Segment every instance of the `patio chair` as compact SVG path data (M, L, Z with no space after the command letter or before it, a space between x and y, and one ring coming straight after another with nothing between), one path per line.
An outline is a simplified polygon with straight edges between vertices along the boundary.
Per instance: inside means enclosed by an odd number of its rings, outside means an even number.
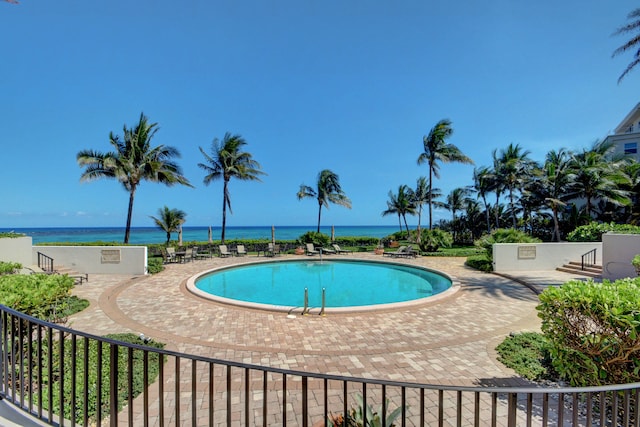
M163 257L166 255L165 263L171 263L178 262L178 257L177 257L175 252L175 248L171 247L167 247L165 251L163 251Z
M197 249L198 248L194 247L190 249L185 249L184 254L182 257L182 262L190 262L194 260L196 256L197 252Z
M194 258L197 259L205 259L209 258L209 259L213 257L211 250L207 248L203 250L199 249L196 248L196 253L194 254Z
M313 243L307 243L306 246L306 255L310 255L308 256L319 254L320 252L314 248L314 247Z
M337 244L332 244L333 249L335 250L337 254L344 254L352 252L353 251L348 250L344 250Z
M278 244L269 243L268 246L267 250L265 250L265 256L275 256L280 255L280 245Z
M236 250L236 254L239 256L243 256L247 255L247 253L244 245L237 245Z
M218 247L220 255L220 257L222 257L233 256L233 252L232 254L228 249L226 245L219 245Z

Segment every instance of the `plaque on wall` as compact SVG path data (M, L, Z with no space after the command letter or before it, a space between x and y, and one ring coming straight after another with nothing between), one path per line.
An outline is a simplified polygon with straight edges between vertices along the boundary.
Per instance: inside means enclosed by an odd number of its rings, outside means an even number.
M108 263L116 263L114 264L120 263L121 257L121 253L120 249L103 249L105 250L101 250L101 261L103 264Z
M518 259L535 259L536 257L536 246L534 245L531 245L527 246L519 246L518 249Z

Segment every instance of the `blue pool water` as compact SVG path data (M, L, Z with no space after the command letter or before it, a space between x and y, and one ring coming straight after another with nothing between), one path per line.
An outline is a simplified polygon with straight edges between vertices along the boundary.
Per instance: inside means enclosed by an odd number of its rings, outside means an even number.
M324 260L326 261L285 261L245 265L217 271L198 278L195 283L196 288L211 295L237 300L269 305L299 307L304 306L304 288L308 289L309 307L321 307L322 289L326 289L326 308L335 308L365 306L403 302L430 297L451 288L451 279L432 271L409 266L376 262Z

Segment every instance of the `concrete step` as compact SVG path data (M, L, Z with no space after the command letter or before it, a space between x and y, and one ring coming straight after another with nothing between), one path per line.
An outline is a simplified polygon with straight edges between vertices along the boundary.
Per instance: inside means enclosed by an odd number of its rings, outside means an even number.
M58 274L65 274L75 279L76 284L83 284L84 282L88 282L89 278L87 273L80 273L76 271L62 265L54 266L54 271Z
M555 270L569 273L588 277L597 278L601 278L602 274L602 266L598 265L594 265L586 266L583 270L582 267L581 262L570 262Z

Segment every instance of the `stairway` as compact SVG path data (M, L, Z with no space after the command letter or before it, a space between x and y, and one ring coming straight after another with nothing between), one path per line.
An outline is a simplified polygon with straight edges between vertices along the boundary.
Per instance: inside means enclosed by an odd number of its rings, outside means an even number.
M556 270L573 274L595 278L602 278L602 266L596 265L585 266L583 271L581 267L581 262L572 262L565 264L561 267L556 268Z
M80 273L69 268L64 266L54 266L55 273L64 275L65 274L74 279L76 284L82 285L84 282L88 282L88 273Z

